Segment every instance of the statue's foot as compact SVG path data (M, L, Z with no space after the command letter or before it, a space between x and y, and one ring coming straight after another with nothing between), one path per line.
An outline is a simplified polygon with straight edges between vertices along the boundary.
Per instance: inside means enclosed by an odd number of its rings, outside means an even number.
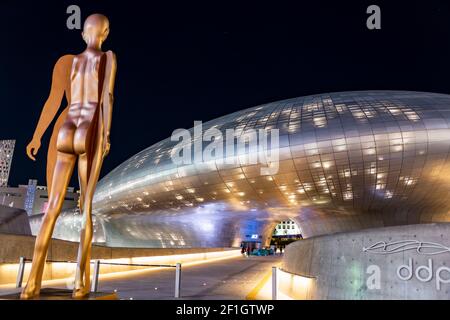
M89 297L90 292L89 288L85 288L83 285L83 287L75 288L73 291L72 297L75 299L82 299L87 297L88 295Z
M40 290L35 286L31 285L27 285L22 291L20 297L20 299L31 299L39 296Z

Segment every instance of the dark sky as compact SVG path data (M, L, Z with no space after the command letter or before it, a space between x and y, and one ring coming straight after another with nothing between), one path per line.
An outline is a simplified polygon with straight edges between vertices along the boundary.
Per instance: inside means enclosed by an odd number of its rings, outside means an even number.
M81 8L83 19L91 13L100 12L110 17L111 33L103 49L116 51L118 68L111 139L111 153L104 163L103 175L139 151L167 137L177 128L191 128L194 120L206 121L245 108L268 102L310 94L349 90L382 89L412 90L450 93L450 3L446 1L312 1L281 2L241 1L176 2L161 1L1 1L0 8L0 139L17 139L9 184L13 186L27 182L29 178L37 178L40 184L45 184L45 156L51 129L44 137L37 162L33 163L25 156L25 147L32 136L40 113L49 91L52 67L60 55L80 52L85 48L79 31L66 29L66 6L77 3ZM376 3L382 8L382 30L371 31L366 28L366 6ZM77 185L75 177L71 185Z

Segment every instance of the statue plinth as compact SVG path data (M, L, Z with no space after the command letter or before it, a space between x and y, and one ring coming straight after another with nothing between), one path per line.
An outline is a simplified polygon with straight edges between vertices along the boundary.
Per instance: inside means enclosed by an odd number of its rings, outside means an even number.
M44 288L40 290L40 295L36 297L28 300L117 300L118 298L115 292L109 293L111 292L91 292L88 296L84 298L78 299L72 297L73 290L54 288ZM18 292L0 296L0 300L20 300L20 289Z

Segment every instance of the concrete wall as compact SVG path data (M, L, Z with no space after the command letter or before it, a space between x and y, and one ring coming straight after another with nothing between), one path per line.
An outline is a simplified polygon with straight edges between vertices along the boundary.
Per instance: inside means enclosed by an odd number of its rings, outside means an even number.
M450 224L443 223L380 228L315 237L293 243L286 247L281 269L290 274L281 278L280 289L289 296L300 299L450 299Z
M230 250L227 248L140 248L117 248L93 245L92 250L92 259L113 259L138 257L157 256L206 252L212 252ZM18 263L20 257L32 258L34 247L35 237L27 236L0 234L0 263ZM47 258L48 260L67 261L74 261L77 257L78 243L60 240L52 239L50 245Z

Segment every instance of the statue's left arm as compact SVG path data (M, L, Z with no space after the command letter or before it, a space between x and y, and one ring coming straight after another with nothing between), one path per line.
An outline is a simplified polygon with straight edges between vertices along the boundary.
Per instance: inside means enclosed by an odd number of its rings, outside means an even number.
M105 78L103 94L103 134L104 132L103 141L103 156L105 156L109 153L110 145L110 133L112 118L112 113L114 98L114 88L117 66L116 56L111 50L106 53L107 58L106 63Z

